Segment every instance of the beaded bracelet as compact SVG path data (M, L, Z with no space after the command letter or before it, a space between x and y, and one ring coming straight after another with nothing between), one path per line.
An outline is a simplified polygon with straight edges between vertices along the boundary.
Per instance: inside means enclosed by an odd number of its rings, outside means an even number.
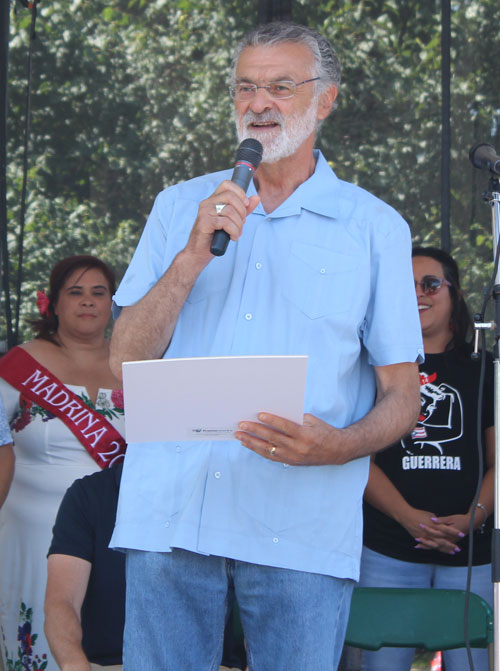
M480 532L478 533L484 533L485 529L486 522L488 517L488 514L486 509L484 505L480 503L477 503L476 506L477 507L481 509L484 515L484 519L482 525L476 529Z

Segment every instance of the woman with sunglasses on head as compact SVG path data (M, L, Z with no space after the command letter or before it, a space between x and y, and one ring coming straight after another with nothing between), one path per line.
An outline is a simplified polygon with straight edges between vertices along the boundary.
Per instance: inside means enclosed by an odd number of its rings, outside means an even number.
M493 605L490 556L492 517L494 502L494 441L492 360L488 355L481 421L483 441L483 478L477 506L473 505L478 479L479 456L477 442L477 421L480 363L471 359L472 348L467 339L472 323L460 288L458 267L453 258L441 249L418 247L413 250L413 270L426 359L420 366L421 414L413 433L372 458L364 505L364 547L362 557L360 587L398 587L466 589L470 518L474 514L473 561L471 590ZM405 671L411 668L414 650L406 648L383 648L376 652L363 651L363 668L367 671ZM467 649L455 649L443 652L447 671L465 671L469 669ZM488 650L472 649L475 671L488 670Z

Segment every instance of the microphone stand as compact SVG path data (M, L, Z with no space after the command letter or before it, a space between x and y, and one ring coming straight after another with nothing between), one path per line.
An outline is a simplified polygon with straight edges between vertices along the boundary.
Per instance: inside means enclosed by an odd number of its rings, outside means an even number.
M493 291L494 307L494 323L481 323L475 322L475 348L477 350L479 330L494 328L494 348L493 352L494 378L494 415L495 437L495 487L494 510L494 525L492 539L492 579L494 591L494 650L493 669L500 669L500 531L500 362L499 353L500 331L500 268L496 266ZM496 261L500 230L500 187L498 177L492 174L490 178L488 191L483 193L483 199L491 204L492 212L493 259Z

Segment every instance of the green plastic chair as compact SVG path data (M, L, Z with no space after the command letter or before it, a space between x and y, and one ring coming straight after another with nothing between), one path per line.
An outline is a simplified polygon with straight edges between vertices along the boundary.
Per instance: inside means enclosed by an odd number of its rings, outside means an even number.
M369 650L377 650L383 647L413 647L433 651L465 647L464 623L465 591L453 590L395 588L354 588L345 644ZM489 647L490 667L492 662L493 623L493 613L491 607L478 595L471 593L469 605L469 639L471 647Z

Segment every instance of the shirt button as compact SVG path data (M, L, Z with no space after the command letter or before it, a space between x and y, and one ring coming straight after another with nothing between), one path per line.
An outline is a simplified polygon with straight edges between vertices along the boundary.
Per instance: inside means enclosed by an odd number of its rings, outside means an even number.
M176 447L176 451L177 453L181 452L181 448L178 444Z
M245 313L245 320L249 321L252 320L253 317L251 313L247 313L246 315Z
M276 537L273 538L273 543L278 543L279 541L280 540Z
M166 522L164 526L168 528L170 526L170 522Z
M262 263L260 262L256 262L255 267L258 271L259 270L262 268Z
M320 271L321 274L325 274L326 273L326 269L325 268L321 268Z
M219 479L221 477L221 473L218 471L217 471L214 473L214 477L217 479Z

